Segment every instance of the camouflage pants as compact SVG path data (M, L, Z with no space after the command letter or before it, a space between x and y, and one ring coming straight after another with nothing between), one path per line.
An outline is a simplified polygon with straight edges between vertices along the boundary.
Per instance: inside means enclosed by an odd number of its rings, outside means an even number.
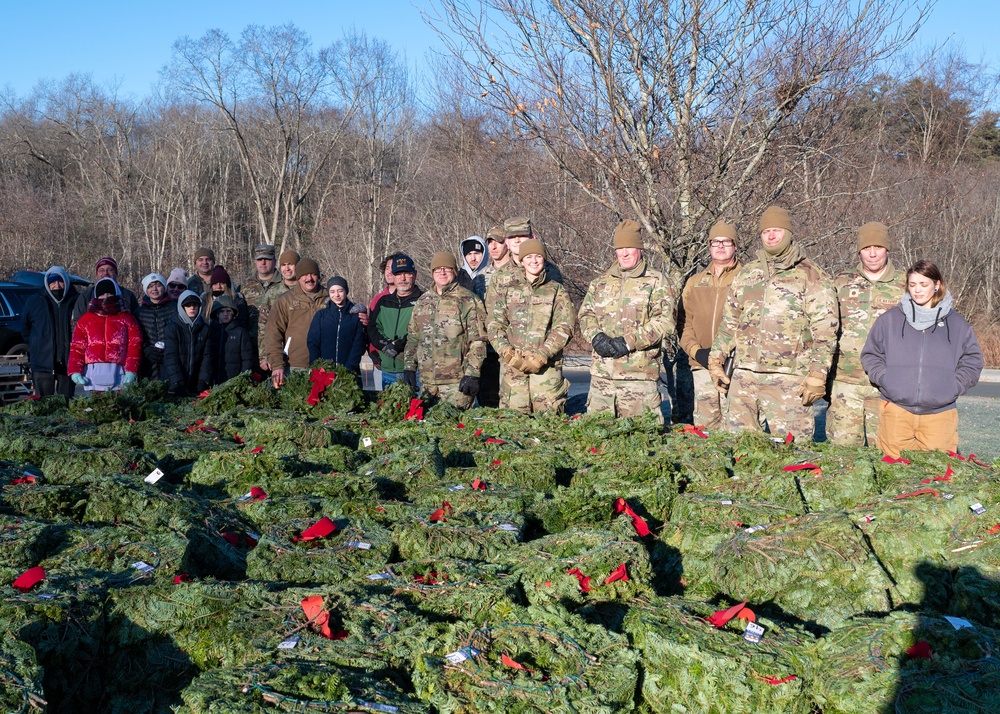
M769 373L758 373L738 368L733 375L729 390L728 431L761 430L764 423L770 432L778 436L790 433L801 439L812 440L814 429L813 410L811 406L803 406L799 393L804 377L796 375Z
M587 404L587 413L606 411L622 417L638 416L648 411L654 411L662 425L663 418L660 406L662 398L658 389L656 380L612 380L592 375Z
M473 396L466 395L459 391L459 383L445 384L434 384L422 383L422 392L451 404L459 409L464 410L471 408L473 404L474 400Z
M728 405L728 400L715 389L711 376L707 370L703 369L692 370L695 393L694 414L694 423L710 430L718 430L723 428L725 415Z
M880 417L877 444L886 456L898 458L903 450L927 450L958 451L958 412L955 408L936 414L919 415L913 414L894 404L883 400L880 404Z
M834 444L844 446L874 446L878 429L881 398L877 389L869 384L865 385L851 384L834 380L830 392L830 404L826 418L826 429L827 439Z
M527 414L545 411L564 412L569 386L568 381L564 379L561 366L550 366L538 374L523 374L503 364L502 369L501 398L500 406Z

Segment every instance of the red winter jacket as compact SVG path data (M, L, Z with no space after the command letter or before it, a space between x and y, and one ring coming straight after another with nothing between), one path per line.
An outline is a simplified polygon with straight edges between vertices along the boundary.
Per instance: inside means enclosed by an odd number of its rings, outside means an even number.
M104 316L88 311L80 318L75 327L70 348L67 374L83 373L87 364L102 362L122 365L126 372L138 373L142 354L142 338L139 324L131 314L124 312L116 315Z

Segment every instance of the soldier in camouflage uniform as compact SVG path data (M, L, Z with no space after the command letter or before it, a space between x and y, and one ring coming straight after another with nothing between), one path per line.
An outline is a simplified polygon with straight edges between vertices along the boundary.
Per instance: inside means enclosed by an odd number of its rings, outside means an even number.
M271 370L272 366L266 357L267 353L264 343L267 323L275 301L298 284L295 275L295 267L301 258L296 251L290 249L283 252L278 260L281 279L280 284L275 285L260 297L256 305L258 324L258 350L261 358L260 366L265 372Z
M639 224L627 219L620 222L614 232L616 261L608 271L591 282L579 312L580 334L593 345L594 355L591 365L591 380L587 411L609 411L618 416L634 416L652 410L662 419L660 408L661 397L657 387L662 339L674 331L674 298L664 276L658 271L649 267L644 259Z
M572 335L575 318L573 305L562 285L547 278L544 248L538 240L530 239L520 245L522 271L497 293L497 297L491 307L488 331L490 342L503 358L501 390L501 406L528 414L541 411L553 411L560 413L564 410L569 385L562 375L562 352Z
M486 245L491 260L481 273L486 291L483 297L488 315L496 296L488 291L492 278L501 267L512 261L510 252L506 245L503 225L490 227L486 235ZM500 406L500 390L501 376L500 357L492 345L488 342L486 355L480 374L480 391L477 397L479 406L496 408ZM488 302L492 296L493 302Z
M485 308L477 296L457 284L457 264L452 253L440 252L433 256L431 266L434 287L421 295L414 306L407 330L407 346L405 351L404 380L412 386L416 384L416 375L418 371L424 392L448 402L461 409L470 409L479 390L479 376L486 349Z
M722 428L726 401L714 387L711 377L707 370L709 353L720 323L730 286L742 267L736 256L736 225L719 220L709 231L711 261L707 268L689 278L684 287L681 300L683 317L680 344L689 357L695 391L694 422L711 430Z
M526 217L518 217L509 219L504 222L504 231L505 241L510 259L502 264L487 278L488 284L485 301L486 305L492 305L495 300L498 291L523 272L519 256L520 246L524 241L535 238L530 219ZM548 279L560 283L564 282L560 271L553 263L546 259L545 265Z
M764 424L772 434L788 433L811 439L814 428L811 404L825 395L827 377L836 344L838 317L835 288L829 275L802 254L792 237L791 218L785 209L773 206L764 211L760 224L763 249L758 251L756 260L746 265L732 283L720 326L709 357L709 371L718 390L729 393L728 429L733 430L760 430ZM722 368L726 357L735 348L735 370L731 381Z
M887 226L871 221L859 229L857 245L861 263L856 270L839 275L835 281L840 313L840 334L832 372L833 378L826 421L827 437L832 443L845 446L874 445L878 424L880 393L870 382L860 361L860 355L876 318L899 302L906 289L906 274L894 268L888 255L890 245Z
M261 244L254 249L255 273L247 277L237 289L243 296L246 301L248 310L248 321L247 326L251 339L258 344L258 355L262 338L259 333L259 306L263 299L270 291L277 290L282 284L282 278L276 269L276 250L273 245Z

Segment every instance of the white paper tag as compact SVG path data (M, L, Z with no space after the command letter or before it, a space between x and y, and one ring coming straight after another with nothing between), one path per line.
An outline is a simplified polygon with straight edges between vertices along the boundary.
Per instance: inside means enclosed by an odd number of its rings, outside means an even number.
M448 491L453 492L464 490L465 486L460 484L458 485L452 486L448 488Z
M945 493L941 496L946 500L951 500L954 498L954 494L946 493Z
M290 649L294 649L300 640L300 635L292 635L284 640L278 645L278 649L282 649L286 650Z
M387 580L392 578L392 574L387 572L379 573L367 575L367 579L375 581L380 580Z
M254 533L249 531L248 530L245 534L246 537L252 539L258 542L260 538L259 534Z
M956 631L961 629L966 628L974 629L972 623L962 618L953 617L949 616L945 616L945 619L954 627Z
M372 446L373 442L373 440L369 437L364 437L362 440L362 445L367 448Z
M93 412L93 408L88 407L83 410L88 413L90 412Z
M747 625L743 636L746 641L755 644L759 644L762 636L766 630L763 627L753 622L749 622Z
M249 492L235 499L239 502L243 502L248 501L251 497L252 499L252 494Z
M144 480L145 482L151 484L155 484L159 480L165 475L159 468L155 468Z
M503 523L505 524L499 524L497 527L501 530L509 532L518 532L519 530L517 527L511 524Z
M481 653L480 651L473 647L469 646L460 649L444 656L450 664L457 664L469 659L473 659Z
M858 519L859 522L866 523L870 523L874 521L876 517L875 515L866 515Z
M155 567L148 564L142 561L138 561L132 564L133 568L147 574L155 571Z
M745 529L745 533L751 534L757 532L766 530L767 526L763 525L756 525Z
M57 596L53 593L42 593L37 595L38 600L50 600L55 598Z
M367 476L369 476L375 473L375 469L371 469L364 474Z
M366 701L359 701L359 705L378 712L385 712L389 714L394 714L399 711L398 707L390 705Z
M366 542L358 541L350 541L345 544L349 547L358 549L367 550L371 548L371 544Z
M729 499L724 499L726 500L722 500L721 503L723 505L732 505L733 503L733 501Z
M985 507L982 506L982 504L977 502L969 506L970 510L977 515L983 515L986 511Z

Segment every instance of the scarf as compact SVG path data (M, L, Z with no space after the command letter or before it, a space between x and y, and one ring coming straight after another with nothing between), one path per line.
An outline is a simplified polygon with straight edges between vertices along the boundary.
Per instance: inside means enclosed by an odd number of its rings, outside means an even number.
M904 314L906 321L915 330L922 331L936 326L939 321L944 319L952 310L953 300L950 291L946 291L944 298L934 307L917 305L907 291L900 300L900 307Z
M90 300L88 310L100 316L106 317L120 314L122 311L122 304L120 295L111 294L99 297L95 297Z

